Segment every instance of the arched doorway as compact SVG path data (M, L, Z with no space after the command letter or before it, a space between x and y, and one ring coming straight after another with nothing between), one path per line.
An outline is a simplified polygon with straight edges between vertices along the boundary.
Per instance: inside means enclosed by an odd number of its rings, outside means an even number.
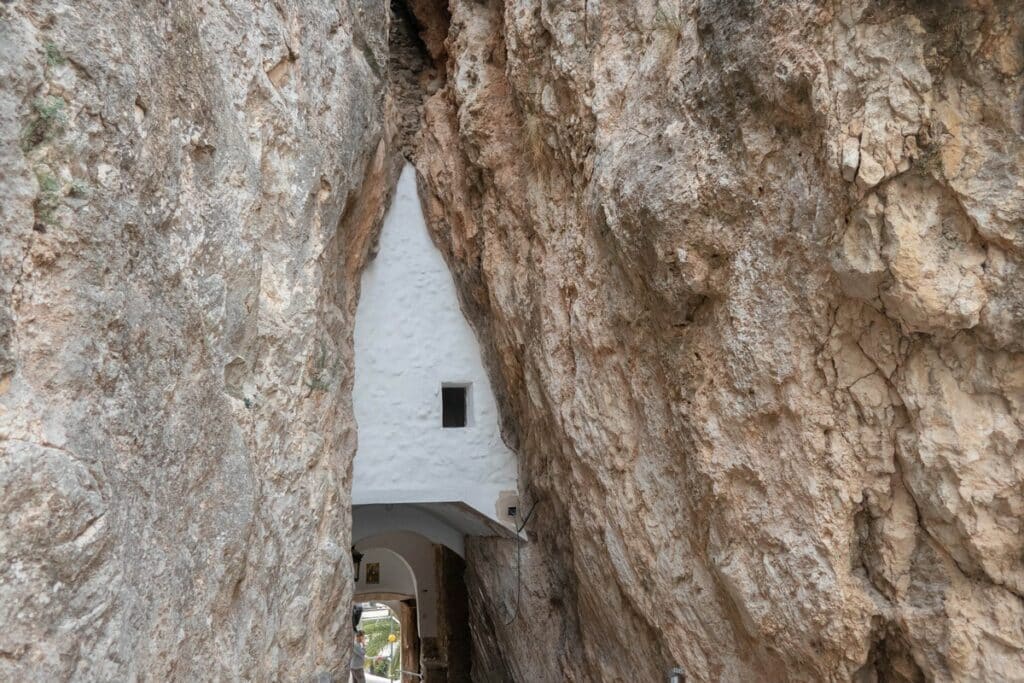
M355 548L362 554L359 576L355 580L354 601L363 608L359 626L367 635L367 654L371 658L385 653L386 665L382 667L371 661L367 674L368 680L374 680L372 674L389 676L388 680L398 680L411 683L420 681L420 633L417 570L426 582L424 555L432 551L425 540L393 534L383 534L367 539ZM397 636L393 647L380 637L390 635Z
M400 622L403 680L412 683L423 681L469 681L471 662L468 616L468 600L464 580L465 564L458 552L420 533L404 529L378 530L370 535L360 534L359 514L354 529L354 547L362 556L354 598L357 603L376 601L384 602L394 610Z
M416 660L403 646L407 629L402 628L402 608L406 601L402 600L371 600L361 603L362 611L359 629L365 634L366 656L364 672L368 683L377 683L403 681L417 678L409 674L403 675L403 670L407 671L408 663Z

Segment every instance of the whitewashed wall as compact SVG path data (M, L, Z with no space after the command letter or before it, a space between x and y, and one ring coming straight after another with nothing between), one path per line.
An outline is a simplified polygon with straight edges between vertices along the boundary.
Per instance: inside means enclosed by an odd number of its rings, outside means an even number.
M365 553L362 563L359 579L355 586L355 599L359 601L365 597L383 593L397 593L417 598L418 631L421 637L435 637L438 631L437 614L437 589L434 550L433 544L418 534L407 532L396 532L378 535L355 544L356 548ZM380 563L380 584L367 584L365 580L367 567L370 562Z
M483 365L476 337L460 310L452 277L442 256L429 237L418 199L414 168L407 166L400 177L395 198L383 225L377 257L364 271L355 327L355 383L353 397L358 430L358 449L354 464L353 504L462 501L492 518L502 520L495 509L500 492L516 490L516 457L501 441L495 400ZM442 428L441 386L446 383L470 383L469 424L466 428Z
M384 594L400 594L411 598L417 596L417 584L413 569L403 556L396 551L383 545L366 548L356 547L365 554L362 559L359 579L355 585L355 595L357 601L363 599L365 595ZM377 564L380 569L378 583L374 584L365 583L368 569L371 564Z

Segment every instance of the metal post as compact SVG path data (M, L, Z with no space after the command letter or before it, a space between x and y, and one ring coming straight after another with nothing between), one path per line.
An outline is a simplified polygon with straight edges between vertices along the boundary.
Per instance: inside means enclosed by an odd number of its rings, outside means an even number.
M393 641L391 637L394 633L394 621L393 617L388 620L390 625L389 630L388 645L389 649L388 666L387 676L389 681L395 680L392 677L394 667L394 661L395 641Z
M667 678L668 683L686 683L686 675L684 670L680 667L674 667L668 671Z

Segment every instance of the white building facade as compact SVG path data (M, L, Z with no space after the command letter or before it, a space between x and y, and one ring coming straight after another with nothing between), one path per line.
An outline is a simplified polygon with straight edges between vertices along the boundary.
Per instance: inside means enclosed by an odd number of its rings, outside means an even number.
M408 164L401 174L396 193L383 225L377 256L364 270L354 332L355 351L354 410L358 428L358 447L354 464L353 505L416 503L460 503L504 526L513 523L508 508L515 505L517 474L516 456L502 441L496 404L475 334L462 314L450 270L428 234L417 192L415 170Z

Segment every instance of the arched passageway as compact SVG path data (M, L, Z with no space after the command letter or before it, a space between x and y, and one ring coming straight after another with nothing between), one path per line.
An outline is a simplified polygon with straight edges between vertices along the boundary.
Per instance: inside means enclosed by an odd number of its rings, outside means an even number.
M463 559L451 548L411 531L393 530L364 537L353 546L361 558L354 593L354 601L359 604L377 601L385 603L395 611L401 623L402 680L411 683L418 681L469 681L471 662L468 617L468 602L463 575L465 567Z

